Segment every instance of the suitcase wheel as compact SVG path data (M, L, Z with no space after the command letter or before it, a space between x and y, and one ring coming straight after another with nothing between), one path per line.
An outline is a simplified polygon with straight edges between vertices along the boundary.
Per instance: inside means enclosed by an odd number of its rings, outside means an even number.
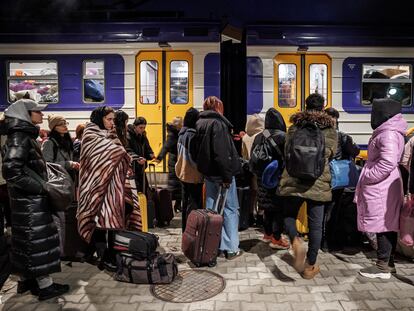
M208 263L208 267L215 267L217 265L217 261L215 260L213 260Z

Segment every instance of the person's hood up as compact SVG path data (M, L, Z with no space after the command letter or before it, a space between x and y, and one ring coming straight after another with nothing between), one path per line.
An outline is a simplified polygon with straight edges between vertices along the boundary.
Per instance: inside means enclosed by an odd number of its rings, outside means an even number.
M308 122L317 123L320 128L335 127L335 123L332 117L331 117L326 113L324 111L308 110L309 111L305 111L299 112L291 116L290 121L292 124L296 125L300 125L303 123Z
M286 132L286 126L285 122L281 113L274 108L270 108L266 113L265 120L265 129L275 129L280 130L284 132Z
M371 126L373 130L374 130L380 126L385 122L401 112L402 107L401 103L390 98L385 98L383 99L374 99L372 104L371 119Z
M258 114L252 114L254 115L250 115L247 119L245 130L246 134L250 136L252 136L263 131L264 127L264 121L262 117Z
M373 137L384 131L396 131L400 133L404 136L408 125L401 113L399 113L386 121L376 128L373 133Z
M29 111L40 111L44 110L47 106L48 105L41 105L30 99L21 99L11 104L5 111L4 115L8 118L13 118L25 121L31 123L32 123Z
M183 125L184 127L195 128L196 123L199 117L199 111L193 107L188 109L184 117Z

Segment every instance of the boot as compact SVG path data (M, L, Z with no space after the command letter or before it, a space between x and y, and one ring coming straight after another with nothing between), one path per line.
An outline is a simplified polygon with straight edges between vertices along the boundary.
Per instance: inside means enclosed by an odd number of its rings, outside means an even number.
M311 265L306 261L304 270L302 274L302 277L305 279L313 279L320 271L320 267L316 263L313 265Z
M388 266L390 270L391 274L395 274L397 273L394 260L394 255L392 255L391 254L390 259L388 263Z
M39 293L39 289L37 281L34 279L27 279L23 281L18 281L17 289L17 293L20 294L22 294L30 290L30 291L32 294L33 295L38 295Z
M293 265L296 271L300 273L304 270L304 264L306 252L304 247L304 243L302 239L298 237L295 237L292 243L292 248L294 255L294 261Z
M38 300L41 301L49 299L60 296L63 294L67 293L69 290L69 285L64 285L56 283L53 283L53 284L46 288L42 289L40 289L39 293Z

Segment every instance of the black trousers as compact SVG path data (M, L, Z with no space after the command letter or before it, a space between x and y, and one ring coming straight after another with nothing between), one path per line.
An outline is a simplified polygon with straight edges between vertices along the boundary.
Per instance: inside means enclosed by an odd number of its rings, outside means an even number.
M182 182L183 187L182 188L182 231L184 232L186 225L187 218L191 211L198 209L202 209L202 192L203 184L195 184Z
M325 203L316 201L308 200L298 197L286 197L284 201L284 222L286 231L291 241L298 236L296 225L296 219L301 206L305 200L307 204L307 208L309 232L309 240L307 256L308 263L311 265L315 264L321 243L322 235L322 228Z
M376 234L377 238L377 246L378 244L377 252L377 259L386 263L388 263L392 255L393 257L396 249L398 235L397 232L381 232L383 233L378 233Z
M268 235L272 235L275 239L279 240L283 231L283 224L284 220L283 215L283 208L277 207L276 208L266 209L264 211L264 230L267 236Z

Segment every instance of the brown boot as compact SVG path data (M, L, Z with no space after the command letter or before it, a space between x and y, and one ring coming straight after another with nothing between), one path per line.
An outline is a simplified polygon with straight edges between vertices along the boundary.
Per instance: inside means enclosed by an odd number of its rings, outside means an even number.
M300 273L304 270L304 264L306 252L304 245L304 243L302 239L296 236L292 243L292 247L294 255L294 261L293 265L296 271Z
M304 270L302 274L302 277L305 279L312 279L320 272L320 268L318 264L311 265L307 262L306 262Z

